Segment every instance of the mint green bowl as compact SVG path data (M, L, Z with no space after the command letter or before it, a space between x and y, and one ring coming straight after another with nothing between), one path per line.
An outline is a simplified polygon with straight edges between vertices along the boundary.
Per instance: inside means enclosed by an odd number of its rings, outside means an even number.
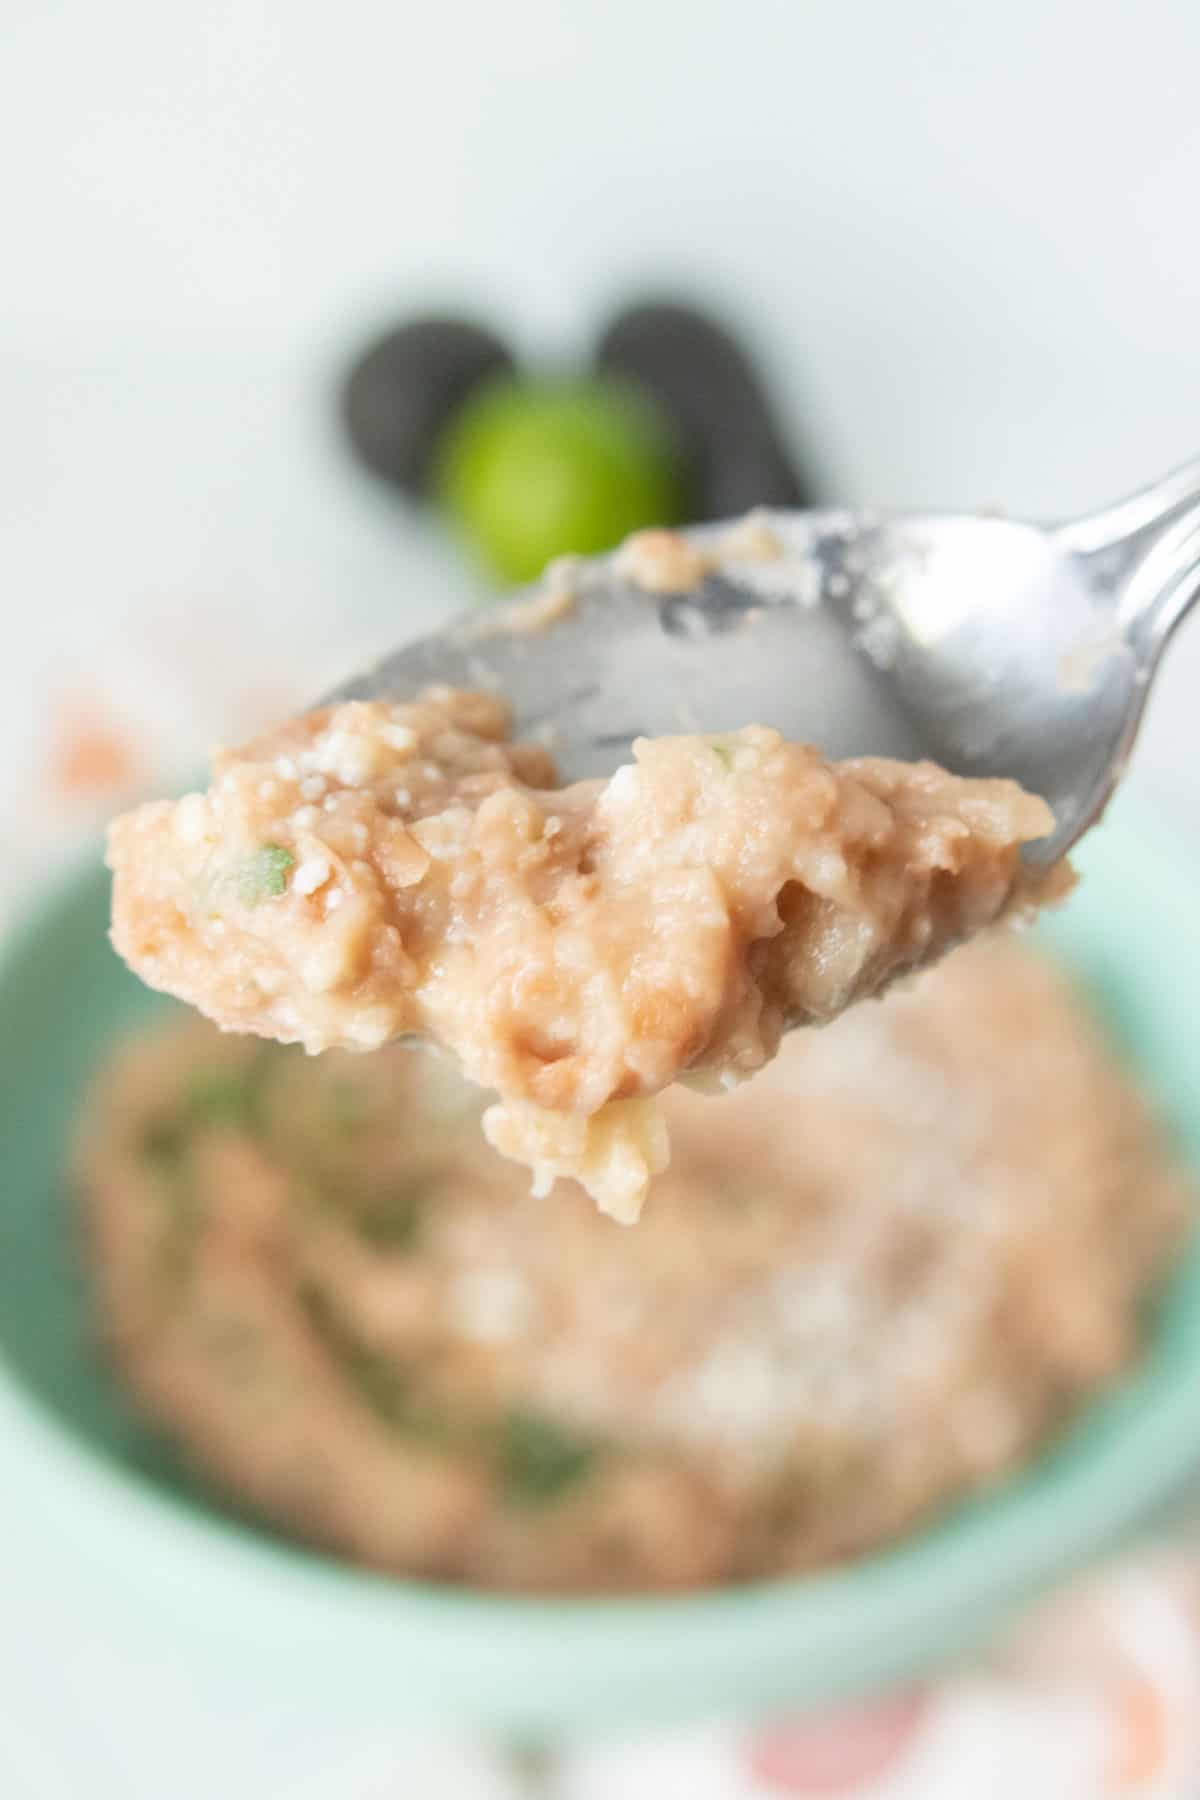
M84 1289L75 1255L63 1162L81 1087L104 1042L154 1003L119 966L105 943L106 881L97 869L45 906L0 964L0 1132L5 1164L0 1216L0 1475L11 1498L53 1530L62 1558L123 1633L137 1621L179 1659L211 1657L244 1681L246 1693L300 1696L329 1710L456 1717L533 1733L694 1713L820 1703L913 1676L977 1642L1043 1586L1129 1534L1200 1465L1200 1246L1184 1260L1160 1309L1147 1358L1121 1391L1093 1408L1034 1469L888 1552L827 1574L689 1598L532 1602L380 1578L291 1546L219 1509L134 1422L91 1354ZM1094 994L1101 1014L1159 1097L1187 1154L1200 1169L1200 939L1194 936L1200 872L1174 845L1111 823L1086 848L1082 888L1044 932Z

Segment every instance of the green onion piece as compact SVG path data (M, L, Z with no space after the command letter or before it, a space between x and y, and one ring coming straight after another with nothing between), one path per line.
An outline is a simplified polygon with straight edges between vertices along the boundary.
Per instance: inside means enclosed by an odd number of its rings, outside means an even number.
M187 1118L195 1127L219 1126L250 1131L257 1126L257 1094L249 1078L249 1070L197 1070L189 1084L184 1103Z
M554 1500L587 1475L595 1461L596 1449L551 1420L531 1411L512 1409L499 1426L497 1448L498 1472L509 1499L525 1504L539 1504Z
M350 1218L352 1229L362 1242L381 1251L403 1252L414 1250L419 1239L424 1210L435 1184L432 1180L419 1177L390 1189L375 1190L355 1200Z
M308 1284L301 1291L300 1298L312 1327L368 1409L384 1424L393 1429L403 1429L408 1422L408 1400L407 1385L400 1370L356 1336L339 1315L328 1295L315 1284Z
M238 872L237 883L239 898L244 906L254 906L267 899L279 897L286 891L288 874L294 865L295 858L291 851L277 844L268 843L261 846L247 859Z

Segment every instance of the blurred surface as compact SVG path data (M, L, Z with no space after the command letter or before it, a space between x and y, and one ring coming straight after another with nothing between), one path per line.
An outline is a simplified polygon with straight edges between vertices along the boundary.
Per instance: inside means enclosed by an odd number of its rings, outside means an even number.
M162 10L131 0L97 11L61 0L3 24L0 105L11 150L0 176L8 255L0 335L5 613L24 622L11 651L25 707L8 712L0 750L16 773L38 740L35 678L89 670L119 617L152 604L193 625L202 608L265 632L280 625L331 677L459 598L433 540L342 464L326 400L348 347L389 310L443 297L479 305L510 340L575 355L618 297L651 284L709 295L749 332L778 384L781 415L818 448L829 489L853 504L1006 508L1038 518L1091 508L1196 449L1200 338L1193 326L1200 246L1184 225L1200 180L1200 128L1171 96L1200 49L1200 18L1178 0L1149 0L1144 8L1026 0L986 15L935 0L816 9L705 0L681 34L672 10L620 4L579 16L549 0L423 16L415 36L408 15L356 0L340 11L247 3ZM1139 766L1182 794L1171 730L1186 728L1200 640L1191 636L1173 657Z

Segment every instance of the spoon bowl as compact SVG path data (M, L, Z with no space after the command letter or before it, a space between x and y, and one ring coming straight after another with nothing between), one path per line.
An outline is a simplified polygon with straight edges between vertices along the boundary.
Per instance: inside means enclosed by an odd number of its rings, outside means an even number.
M662 541L672 554L650 578L628 549L551 570L539 590L494 613L467 615L344 684L327 700L409 697L428 684L498 688L513 705L515 735L543 739L555 754L564 780L612 773L639 736L728 730L752 722L771 725L835 758L866 754L932 759L959 775L1012 777L1047 800L1056 817L1056 831L1025 852L1033 863L1049 864L1065 853L1102 811L1128 760L1155 667L1171 631L1200 591L1200 460L1107 510L1070 523L1046 526L994 517L934 514L884 518L844 511L765 511L737 524L696 526Z

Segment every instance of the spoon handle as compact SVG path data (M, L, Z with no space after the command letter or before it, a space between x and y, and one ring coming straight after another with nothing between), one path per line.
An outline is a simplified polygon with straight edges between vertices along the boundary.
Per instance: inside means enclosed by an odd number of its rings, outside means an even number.
M1175 628L1200 597L1200 499L1172 522L1156 538L1131 571L1119 598L1118 616L1121 632L1144 666L1153 667Z
M1200 501L1200 456L1177 466L1156 481L1099 511L1060 525L1057 534L1064 546L1084 555L1134 549L1147 533L1156 533L1178 513Z
M1181 465L1151 485L1097 513L1059 527L1056 535L1064 546L1092 562L1112 596L1116 627L1147 674L1152 670L1172 632L1200 596L1200 461L1200 457Z

